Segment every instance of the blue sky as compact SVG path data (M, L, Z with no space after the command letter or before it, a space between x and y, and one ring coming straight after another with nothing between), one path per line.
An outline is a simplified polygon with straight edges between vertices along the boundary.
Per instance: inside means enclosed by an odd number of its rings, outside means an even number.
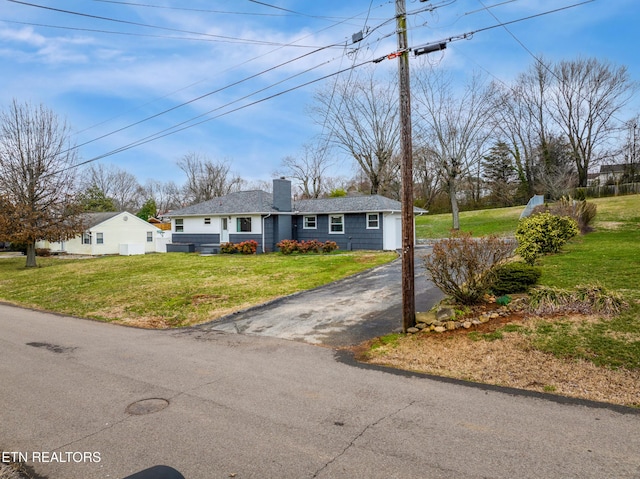
M352 66L395 51L395 0L326 0L322 2L295 0L189 0L26 0L22 3L0 0L0 105L5 109L12 99L45 104L70 123L82 161L109 154L98 162L126 169L143 183L148 179L184 181L176 161L191 151L230 162L233 171L249 181L270 180L284 156L294 156L321 131L309 112L315 90L330 86L335 76L252 105L248 104ZM508 25L509 30L495 28L476 33L469 39L451 42L445 51L429 55L428 60L461 76L477 70L507 83L535 61L529 52L553 61L591 56L628 67L633 80L640 81L640 3L636 0L597 0L569 9ZM456 36L574 4L581 0L450 0L426 2L407 0L410 47ZM110 153L183 123L187 129L115 154ZM339 157L333 175L352 173L350 160ZM351 36L361 30L370 32L363 42L353 46ZM382 61L376 68L396 71L396 61ZM638 100L629 107L628 118L640 112Z

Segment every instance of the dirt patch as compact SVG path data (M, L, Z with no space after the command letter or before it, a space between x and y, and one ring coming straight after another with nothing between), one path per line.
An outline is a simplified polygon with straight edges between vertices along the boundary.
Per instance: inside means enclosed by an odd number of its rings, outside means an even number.
M532 317L520 311L468 329L460 329L440 334L422 332L385 345L378 345L374 352L370 353L373 340L354 349L355 357L362 361L407 370L482 383L554 394L640 408L640 371L614 370L599 367L590 362L581 360L561 359L533 348L528 337L517 331L510 332L506 325L511 325L515 328L535 326L536 322L551 319L551 317ZM564 322L598 322L598 316L574 315L562 317ZM493 333L500 330L501 339L492 341L477 338L482 335Z

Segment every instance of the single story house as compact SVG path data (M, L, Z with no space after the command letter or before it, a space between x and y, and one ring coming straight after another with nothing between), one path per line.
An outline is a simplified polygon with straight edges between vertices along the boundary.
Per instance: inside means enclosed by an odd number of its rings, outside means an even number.
M341 250L395 250L402 247L401 230L401 202L378 195L300 200L292 201L290 180L276 178L273 182L273 194L259 190L237 192L171 212L166 215L172 222L172 244L167 245L167 251L215 250L222 242L238 243L254 239L258 244L258 252L271 252L277 250L276 244L283 239L304 240L335 241ZM419 208L414 208L414 215L427 212ZM179 245L188 245L194 249L180 249Z
M170 237L170 232L164 232L153 225L128 212L106 212L102 213L85 213L85 231L80 235L68 241L51 243L44 241L37 242L36 248L49 248L54 252L58 251L70 254L91 255L107 255L114 254L127 255L166 251L166 245Z

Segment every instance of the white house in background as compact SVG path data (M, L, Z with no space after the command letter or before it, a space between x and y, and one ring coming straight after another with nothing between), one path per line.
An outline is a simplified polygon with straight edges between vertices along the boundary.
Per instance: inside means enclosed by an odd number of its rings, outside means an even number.
M128 212L108 212L104 213L87 213L85 221L86 229L84 233L68 241L51 243L42 240L36 244L36 248L49 248L52 252L61 251L69 254L92 255L109 255L118 254L123 255L142 254L156 252L166 252L166 243L170 241L171 232L166 232Z

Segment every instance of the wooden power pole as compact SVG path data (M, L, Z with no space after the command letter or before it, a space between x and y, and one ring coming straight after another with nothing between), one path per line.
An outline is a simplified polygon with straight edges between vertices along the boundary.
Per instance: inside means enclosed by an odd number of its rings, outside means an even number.
M402 307L403 331L415 326L415 291L414 268L414 228L413 185L412 142L409 63L409 49L407 43L406 0L396 0L396 10L398 41L400 115L401 131L401 179L402 189L401 193L402 213Z

